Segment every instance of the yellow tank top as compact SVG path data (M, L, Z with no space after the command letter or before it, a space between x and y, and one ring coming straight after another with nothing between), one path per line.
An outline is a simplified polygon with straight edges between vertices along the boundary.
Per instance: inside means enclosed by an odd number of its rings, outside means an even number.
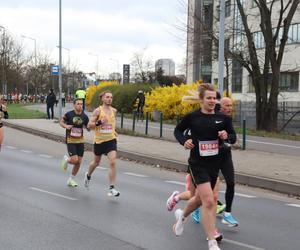
M100 114L98 118L99 121L105 117L107 118L108 122L99 126L98 125L95 129L94 143L98 144L115 139L117 137L115 129L116 125L116 118L114 113L113 108L110 107L110 116L106 115L102 106L99 107L100 111Z

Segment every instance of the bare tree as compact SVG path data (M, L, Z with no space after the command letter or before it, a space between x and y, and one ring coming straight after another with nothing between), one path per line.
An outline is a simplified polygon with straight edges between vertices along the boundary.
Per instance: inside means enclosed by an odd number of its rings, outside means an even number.
M264 61L260 60L257 49L255 46L253 32L247 20L248 15L243 5L241 0L236 0L237 6L240 14L247 43L247 54L241 53L234 53L234 55L242 64L249 74L252 79L255 90L256 98L256 125L257 129L261 129L269 131L277 130L278 110L279 80L281 66L286 44L288 39L288 32L294 15L300 2L300 0L292 0L286 1L282 0L278 1L253 0L259 9L260 17L260 27L263 37L265 45L264 54ZM277 22L274 29L273 21L274 14L278 15ZM275 4L279 10L275 14ZM270 72L271 74L271 85L270 82Z
M226 38L233 40L240 36L240 44L237 43L232 46L225 48L225 60L226 70L225 87L228 87L229 65L234 61L239 62L248 72L254 86L256 98L256 127L263 130L272 131L277 131L278 109L279 81L280 77L280 70L284 53L286 52L286 45L288 38L288 32L293 18L299 4L300 0L290 0L286 1L282 0L253 0L259 11L254 17L249 14L249 7L243 6L249 1L235 0L235 2L241 23L241 27L237 27L236 24L226 24ZM195 35L191 38L199 45L194 47L194 53L198 53L204 56L206 50L201 43L201 38L200 34L210 37L213 44L211 51L212 58L216 58L218 45L219 41L218 34L215 29L210 29L203 20L202 13L195 12L194 18L197 22L197 25L189 26L187 31ZM261 32L264 43L264 50L256 47L254 33ZM255 22L259 22L258 28L249 24L251 18L255 18ZM276 22L274 25L274 17L276 14ZM218 12L213 18L218 18ZM195 57L192 62L195 63Z
M145 54L145 49L142 50L134 53L131 63L132 70L135 77L135 82L146 83L153 83L155 80L154 66L152 61L151 59L146 57Z

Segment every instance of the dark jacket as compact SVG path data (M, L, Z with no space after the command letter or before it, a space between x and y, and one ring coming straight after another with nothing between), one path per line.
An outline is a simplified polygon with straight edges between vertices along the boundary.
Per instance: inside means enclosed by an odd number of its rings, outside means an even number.
M51 106L55 104L56 100L56 97L53 91L51 91L47 96L46 101L47 105Z

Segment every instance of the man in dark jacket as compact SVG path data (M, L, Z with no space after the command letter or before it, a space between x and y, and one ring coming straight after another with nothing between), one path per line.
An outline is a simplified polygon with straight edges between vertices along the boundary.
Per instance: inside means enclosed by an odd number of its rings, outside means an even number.
M50 114L49 110L51 110L51 119L53 119L54 115L54 105L56 101L56 97L53 91L53 89L50 89L46 99L47 109L47 118L50 119Z

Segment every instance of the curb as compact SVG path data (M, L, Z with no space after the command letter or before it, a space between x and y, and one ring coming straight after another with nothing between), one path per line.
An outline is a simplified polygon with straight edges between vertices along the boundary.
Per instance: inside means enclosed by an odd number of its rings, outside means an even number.
M254 187L262 188L286 194L300 196L300 185L296 183L292 183L278 180L251 175L237 172L235 174L235 179L237 183ZM135 152L123 150L118 149L118 158L123 158L151 165L155 165L163 168L175 170L179 172L186 172L187 164L177 161L173 161L169 159L155 158L152 156L141 154ZM13 124L3 121L4 125L8 127L39 136L45 138L56 141L63 142L65 141L65 137L60 135L52 134L46 131L33 129L27 127L23 127L19 125ZM93 144L86 141L85 146L86 150L93 151Z

